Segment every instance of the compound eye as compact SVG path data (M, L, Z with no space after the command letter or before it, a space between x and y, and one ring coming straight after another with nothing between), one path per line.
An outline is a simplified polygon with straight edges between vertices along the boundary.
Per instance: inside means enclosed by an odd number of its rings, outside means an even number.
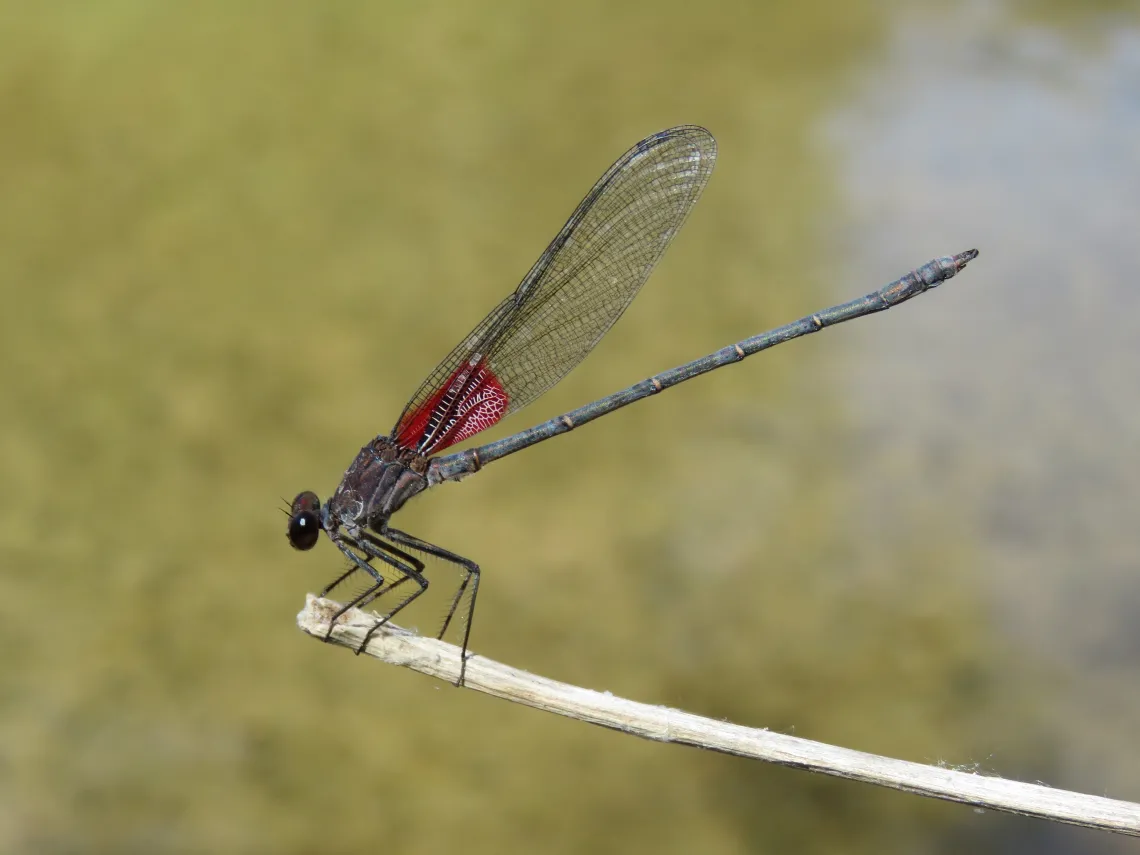
M320 531L320 523L317 514L311 511L304 511L291 517L289 521L287 535L292 548L303 551L311 549L317 542Z
M304 551L312 548L318 540L320 531L320 499L310 491L299 493L292 503L287 532L288 539L293 548Z
M316 494L311 491L303 491L296 496L292 503L291 510L291 516L297 516L300 512L309 511L319 513L320 507L320 501Z

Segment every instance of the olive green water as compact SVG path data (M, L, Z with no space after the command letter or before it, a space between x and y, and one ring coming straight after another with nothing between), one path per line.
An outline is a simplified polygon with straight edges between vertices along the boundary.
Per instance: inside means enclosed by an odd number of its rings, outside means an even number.
M424 3L121 3L0 4L0 466L7 503L1 518L0 849L13 852L269 852L444 851L871 852L936 851L977 820L967 809L691 750L654 745L452 689L314 642L297 632L292 616L341 566L327 542L305 555L287 548L279 500L307 488L326 496L362 442L389 428L424 374L523 274L597 175L632 142L671 123L700 122L719 136L722 155L707 194L637 303L593 355L556 390L496 432L501 436L727 343L879 285L954 245L892 247L897 264L834 291L848 202L818 125L852 98L855 75L886 48L895 8L877 3ZM705 378L427 494L400 513L401 527L477 560L485 570L473 650L561 680L861 749L1033 778L1057 774L1055 733L1038 700L1055 666L1003 632L977 564L982 545L957 509L920 506L867 526L863 482L852 476L849 403L831 366L845 351L816 337ZM1037 5L1015 14L1063 33L1102 11ZM433 565L436 595L404 623L433 626L446 603L447 568ZM899 311L938 312L934 296ZM970 833L1013 833L997 820Z

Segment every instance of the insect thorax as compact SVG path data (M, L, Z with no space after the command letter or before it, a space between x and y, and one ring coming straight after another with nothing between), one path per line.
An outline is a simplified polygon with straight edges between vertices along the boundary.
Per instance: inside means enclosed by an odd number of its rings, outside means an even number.
M346 472L330 503L331 512L342 522L373 526L386 520L410 499L428 486L425 474L428 464L428 457L394 444L388 437L380 436L364 446Z

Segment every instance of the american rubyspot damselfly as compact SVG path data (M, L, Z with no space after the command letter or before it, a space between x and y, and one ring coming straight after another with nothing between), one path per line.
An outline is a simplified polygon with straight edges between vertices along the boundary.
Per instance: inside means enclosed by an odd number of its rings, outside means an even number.
M976 250L936 259L877 291L721 349L504 439L441 457L438 453L487 429L552 388L588 354L631 303L699 197L714 167L717 143L707 129L682 125L650 136L629 150L604 173L518 286L475 327L429 375L410 400L390 434L377 436L360 450L331 498L323 505L313 492L302 492L292 501L287 532L290 544L301 551L313 548L322 529L349 560L348 569L322 591L322 597L358 571L365 573L369 585L334 614L328 631L349 608L364 606L398 588L404 590L371 629L357 651L363 650L372 634L426 591L425 563L412 552L420 552L456 565L464 573L438 635L442 638L470 588L462 641L461 685L481 572L473 561L390 526L391 517L412 497L443 481L458 480L507 455L567 431L652 394L775 345L842 322L891 308L950 279L978 254Z

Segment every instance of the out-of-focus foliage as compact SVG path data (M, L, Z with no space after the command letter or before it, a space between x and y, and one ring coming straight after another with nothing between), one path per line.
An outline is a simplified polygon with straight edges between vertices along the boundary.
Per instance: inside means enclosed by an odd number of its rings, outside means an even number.
M460 851L911 852L913 842L954 829L964 810L723 757L652 745L448 689L311 642L294 630L292 615L340 566L328 544L302 556L287 549L278 499L312 487L325 496L362 442L388 429L421 376L520 277L603 167L635 139L676 122L704 123L721 138L721 161L708 193L643 296L598 351L555 392L504 427L511 430L829 302L818 224L834 206L827 162L811 143L810 123L841 94L845 73L881 40L886 10L875 3L277 3L4 3L0 51L0 464L7 501L1 518L0 847L7 851L220 852ZM402 527L477 559L486 571L473 649L552 676L690 710L913 759L1045 774L1029 689L1012 677L955 519L920 509L888 526L865 507L843 464L853 445L813 340L697 382L427 495L401 514ZM444 606L440 596L409 619L427 627Z

